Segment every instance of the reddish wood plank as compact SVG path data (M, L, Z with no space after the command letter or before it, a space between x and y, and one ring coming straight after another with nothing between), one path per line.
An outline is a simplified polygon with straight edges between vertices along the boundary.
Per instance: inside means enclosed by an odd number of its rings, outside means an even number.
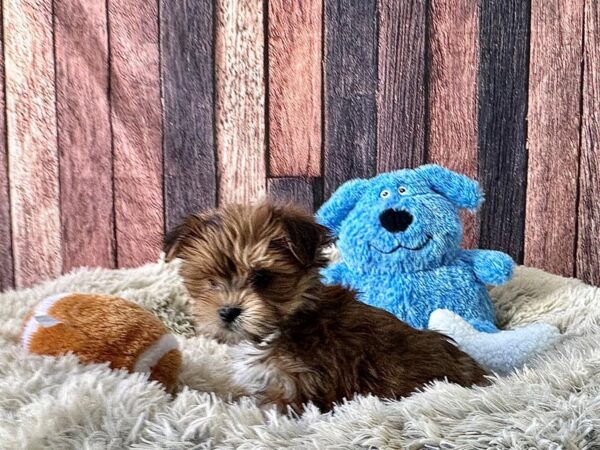
M480 8L478 108L479 180L486 194L486 199L480 211L480 226L479 246L508 252L518 263L523 263L525 208L527 172L526 123L527 107L530 7L530 0L481 0Z
M114 229L112 191L112 167L110 117L108 94L109 81L106 3L83 0L55 0L55 37L58 143L60 159L60 196L63 249L63 272L79 266L113 266L113 243Z
M531 11L531 46L528 119L529 126L528 139L529 161L525 233L525 264L568 276L574 275L574 264L577 210L577 190L580 110L583 0L533 0Z
M376 170L377 135L376 122L377 65L377 0L326 0L325 9L325 38L324 65L325 73L324 112L325 118L323 168L323 195L326 199L346 180L357 177L372 177Z
M266 192L265 133L265 93L264 58L263 2L250 0L216 0L215 56L216 100L215 109L219 189L218 194L218 203L249 202L265 197Z
M271 176L319 176L321 172L321 104L322 72L321 68L322 46L322 0L307 0L292 2L285 0L270 0L269 4L268 27L269 98L268 102L269 116L269 167Z
M469 0L432 0L429 13L430 27L430 53L431 57L428 92L429 110L428 154L429 160L470 176L476 179L478 170L477 121L477 82L479 14L478 4ZM477 216L470 213L464 214L464 231L463 246L471 248L476 247L478 240L478 223Z
M5 116L4 112L6 107L4 93L4 38L0 34L0 113L0 145L0 291L14 287L14 280L12 248L12 240L10 208L10 200L8 178L8 167L6 139L6 129ZM2 11L0 7L0 29L3 29L2 22Z
M14 250L15 280L17 286L28 286L41 279L59 274L62 266L61 257L58 168L55 103L54 64L52 30L52 2L48 0L8 0L3 2L4 20L7 122L7 137L9 156L9 170Z
M600 286L600 246L598 241L600 234L600 205L598 201L600 194L600 109L599 101L600 97L600 0L586 0L585 7L584 42L583 105L580 170L580 195L577 252L576 276L589 283Z
M160 0L161 59L162 89L164 110L163 131L165 218L167 230L171 230L181 223L187 215L216 206L216 183L214 131L213 22L213 0Z
M283 178L270 178L268 181L268 191L269 197L282 202L290 202L298 206L311 213L315 210L315 194L314 190L315 184L315 179L311 178L289 177Z
M379 42L378 49L379 83L377 99L377 168L378 172L417 166L424 162L425 126L425 108L426 100L425 93L426 13L426 0L402 1L379 0Z
M115 210L117 261L119 267L138 265L158 258L164 229L163 225L161 104L160 91L158 16L158 3L141 0L108 0L109 18L111 73L111 118L113 133Z

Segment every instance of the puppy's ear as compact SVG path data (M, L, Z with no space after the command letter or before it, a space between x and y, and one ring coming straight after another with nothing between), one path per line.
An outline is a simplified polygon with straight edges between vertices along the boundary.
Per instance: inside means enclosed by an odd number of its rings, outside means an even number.
M181 255L181 251L190 241L196 237L201 237L207 228L221 226L221 218L215 211L205 212L206 213L193 214L187 217L182 223L166 234L164 239L163 250L165 253L165 259L167 262Z
M316 222L312 216L304 213L283 209L276 212L287 235L285 243L288 248L301 265L307 267L320 263L320 252L321 248L331 242L329 230Z
M316 214L317 221L329 229L336 236L340 231L342 222L354 208L364 193L369 181L365 179L355 179L346 182L340 186L324 204L320 208Z
M432 190L446 198L457 207L475 210L480 206L484 199L484 195L476 181L466 176L434 164L428 164L420 167L414 170L420 174Z

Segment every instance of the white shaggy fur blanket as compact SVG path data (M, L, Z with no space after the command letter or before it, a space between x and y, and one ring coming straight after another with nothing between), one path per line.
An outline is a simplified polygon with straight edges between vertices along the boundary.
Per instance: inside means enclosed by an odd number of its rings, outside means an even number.
M277 448L360 449L372 448L391 449L407 448L478 449L499 448L600 449L600 291L578 281L554 276L535 269L519 268L513 281L492 291L502 325L509 327L540 320L557 325L565 335L559 344L512 376L494 380L491 386L470 389L439 382L401 401L385 401L365 396L339 405L332 413L321 414L310 405L301 417L291 418L271 412L264 414L248 399L232 403L220 396L229 388L223 369L228 363L228 347L193 335L193 328L186 312L186 298L174 264L159 263L128 270L80 270L31 289L0 294L0 449L106 449L139 448L181 449L214 448L273 449ZM16 344L22 317L29 306L47 295L66 291L114 293L148 307L178 333L185 358L180 392L173 398L141 375L109 370L105 365L81 366L73 356L55 358L27 355Z

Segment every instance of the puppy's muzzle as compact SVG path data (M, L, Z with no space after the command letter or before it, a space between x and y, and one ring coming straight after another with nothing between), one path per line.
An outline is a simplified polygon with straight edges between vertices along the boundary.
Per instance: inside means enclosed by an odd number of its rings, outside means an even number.
M225 323L231 323L239 316L241 312L241 308L233 306L224 306L218 310L218 314L221 320Z
M380 222L384 229L392 233L403 232L407 230L410 225L413 221L413 216L407 211L403 210L389 209L385 209L381 214L379 218Z

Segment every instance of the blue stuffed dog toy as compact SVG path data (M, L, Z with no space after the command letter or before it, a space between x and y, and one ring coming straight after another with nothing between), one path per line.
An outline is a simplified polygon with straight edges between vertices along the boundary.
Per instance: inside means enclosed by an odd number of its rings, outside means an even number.
M559 330L547 324L533 324L514 330L501 331L496 327L494 310L486 285L501 285L511 278L514 264L509 255L497 251L461 249L462 228L459 209L477 210L483 200L483 195L476 181L437 165L425 165L413 170L408 169L382 174L371 179L354 179L343 184L317 212L318 221L331 230L336 239L341 259L321 272L326 283L343 285L355 289L362 301L387 310L414 327L435 329L452 337L458 345L490 371L504 374L521 365L534 354L538 353L556 340Z

